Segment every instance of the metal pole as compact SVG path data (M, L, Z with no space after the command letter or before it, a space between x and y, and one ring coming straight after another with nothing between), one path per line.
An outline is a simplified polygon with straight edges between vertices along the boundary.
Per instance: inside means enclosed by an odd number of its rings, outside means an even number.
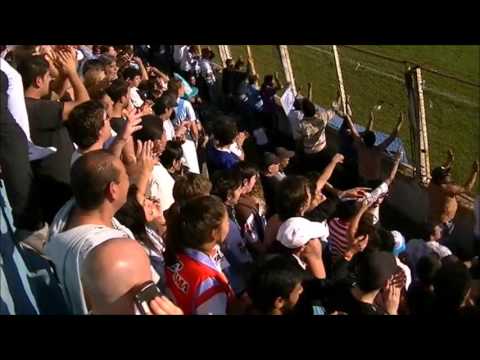
M344 87L342 71L338 52L337 47L336 45L333 45L333 52L334 56L337 75L338 82L339 84L343 111L346 115L347 111L346 100L346 96Z
M287 82L289 82L295 95L297 94L295 83L295 79L289 56L288 47L285 45L278 45L278 47L280 54L282 65L284 71L285 77Z

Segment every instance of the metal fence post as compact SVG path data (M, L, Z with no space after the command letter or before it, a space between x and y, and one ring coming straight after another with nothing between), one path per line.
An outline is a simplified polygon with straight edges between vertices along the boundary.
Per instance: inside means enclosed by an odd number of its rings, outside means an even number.
M283 69L286 80L286 81L290 83L293 91L296 96L297 93L295 83L295 79L290 59L287 45L278 45L278 47L280 54Z
M347 112L346 100L346 96L344 87L342 71L338 52L336 44L332 46L334 56L336 69L337 77L339 85L342 103L342 108L344 113L346 114Z

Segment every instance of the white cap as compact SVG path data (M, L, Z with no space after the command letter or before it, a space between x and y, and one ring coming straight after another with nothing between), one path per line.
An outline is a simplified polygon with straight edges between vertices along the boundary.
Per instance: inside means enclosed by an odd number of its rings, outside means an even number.
M284 222L280 227L277 233L277 240L284 246L291 249L298 248L305 245L312 239L320 238L325 240L329 234L327 225L323 222L313 222L301 217L293 217Z

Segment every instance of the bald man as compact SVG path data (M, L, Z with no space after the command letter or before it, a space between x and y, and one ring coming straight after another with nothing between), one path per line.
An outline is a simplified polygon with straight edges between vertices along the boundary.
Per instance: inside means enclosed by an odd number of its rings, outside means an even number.
M123 163L109 152L102 150L96 150L87 153L75 161L71 169L71 182L74 198L66 203L55 216L50 229L50 238L44 249L44 253L54 262L59 279L63 286L66 299L74 314L86 314L87 310L83 292L80 274L83 262L90 250L108 239L125 237L135 239L130 230L122 225L114 218L115 214L126 202L129 185L129 179Z
M152 281L149 258L143 248L137 241L126 238L109 239L90 251L84 263L81 276L88 308L90 313L97 314L132 315L139 313L134 301L136 293L146 284ZM158 315L182 315L182 311L165 297L157 297L150 302L150 313Z

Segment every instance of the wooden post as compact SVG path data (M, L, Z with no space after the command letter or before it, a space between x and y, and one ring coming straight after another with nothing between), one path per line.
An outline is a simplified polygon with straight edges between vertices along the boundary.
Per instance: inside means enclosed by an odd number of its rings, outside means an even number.
M223 67L227 66L226 65L226 60L232 57L231 56L230 50L228 45L218 45L218 48Z
M312 82L311 84L310 81L307 85L307 96L308 100L313 101Z
M415 69L416 80L416 84L418 95L418 104L419 112L418 116L419 124L418 124L420 143L420 173L422 182L424 185L428 185L430 178L429 146L428 141L428 130L427 128L424 101L422 76L420 66Z
M278 47L280 54L283 69L286 80L286 81L290 83L293 91L295 95L297 94L294 75L290 60L288 49L287 45L278 45Z
M344 87L342 71L338 52L337 47L336 45L333 45L333 52L334 56L337 75L340 91L343 111L346 115L347 111L346 100L346 95Z
M251 63L252 73L253 75L257 75L256 68L255 69L254 59L251 50L250 45L246 45L247 55L247 62L249 59ZM258 85L258 81L256 81L256 85Z

